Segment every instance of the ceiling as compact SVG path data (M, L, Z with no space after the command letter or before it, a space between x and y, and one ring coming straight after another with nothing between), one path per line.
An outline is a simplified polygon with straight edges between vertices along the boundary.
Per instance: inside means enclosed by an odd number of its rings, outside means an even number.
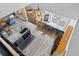
M28 3L0 3L0 18L1 18L15 11L19 10L19 9L24 7L30 4Z

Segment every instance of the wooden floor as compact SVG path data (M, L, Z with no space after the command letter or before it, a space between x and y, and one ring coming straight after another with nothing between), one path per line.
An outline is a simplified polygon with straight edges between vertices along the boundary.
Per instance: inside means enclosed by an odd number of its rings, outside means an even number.
M73 27L72 26L68 26L68 27L62 37L58 47L56 51L56 52L55 56L56 54L59 55L64 55L66 51L65 50L66 47L71 34Z

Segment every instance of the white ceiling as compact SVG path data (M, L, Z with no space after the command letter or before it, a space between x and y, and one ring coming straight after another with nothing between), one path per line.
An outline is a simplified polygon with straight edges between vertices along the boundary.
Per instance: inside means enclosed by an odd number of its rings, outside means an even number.
M32 4L35 5L39 5L41 8L42 9L55 13L61 15L63 15L71 17L78 17L79 15L79 4L77 3L41 3L37 4Z
M74 4L71 3L71 4L68 4L68 3L62 3L62 4L61 3L39 3L39 5L43 9L60 15L65 15L65 16L75 17L75 16L79 16L79 4L76 4L74 3ZM22 8L28 5L30 5L28 3L0 3L0 18L5 16L15 11L20 9L20 8ZM38 4L33 4L33 5L38 5ZM31 4L31 3L30 3Z
M5 16L15 11L19 10L19 9L24 7L30 4L26 3L0 3L0 18Z

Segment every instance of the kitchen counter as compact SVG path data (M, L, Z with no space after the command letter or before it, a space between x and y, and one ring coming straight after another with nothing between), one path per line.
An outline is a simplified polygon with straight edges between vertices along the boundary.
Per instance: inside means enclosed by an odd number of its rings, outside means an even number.
M70 18L64 16L60 16L49 12L45 11L45 15L48 14L50 15L46 17L48 17L48 20L46 21L43 20L42 22L56 29L60 30L64 32L67 26L70 21Z

